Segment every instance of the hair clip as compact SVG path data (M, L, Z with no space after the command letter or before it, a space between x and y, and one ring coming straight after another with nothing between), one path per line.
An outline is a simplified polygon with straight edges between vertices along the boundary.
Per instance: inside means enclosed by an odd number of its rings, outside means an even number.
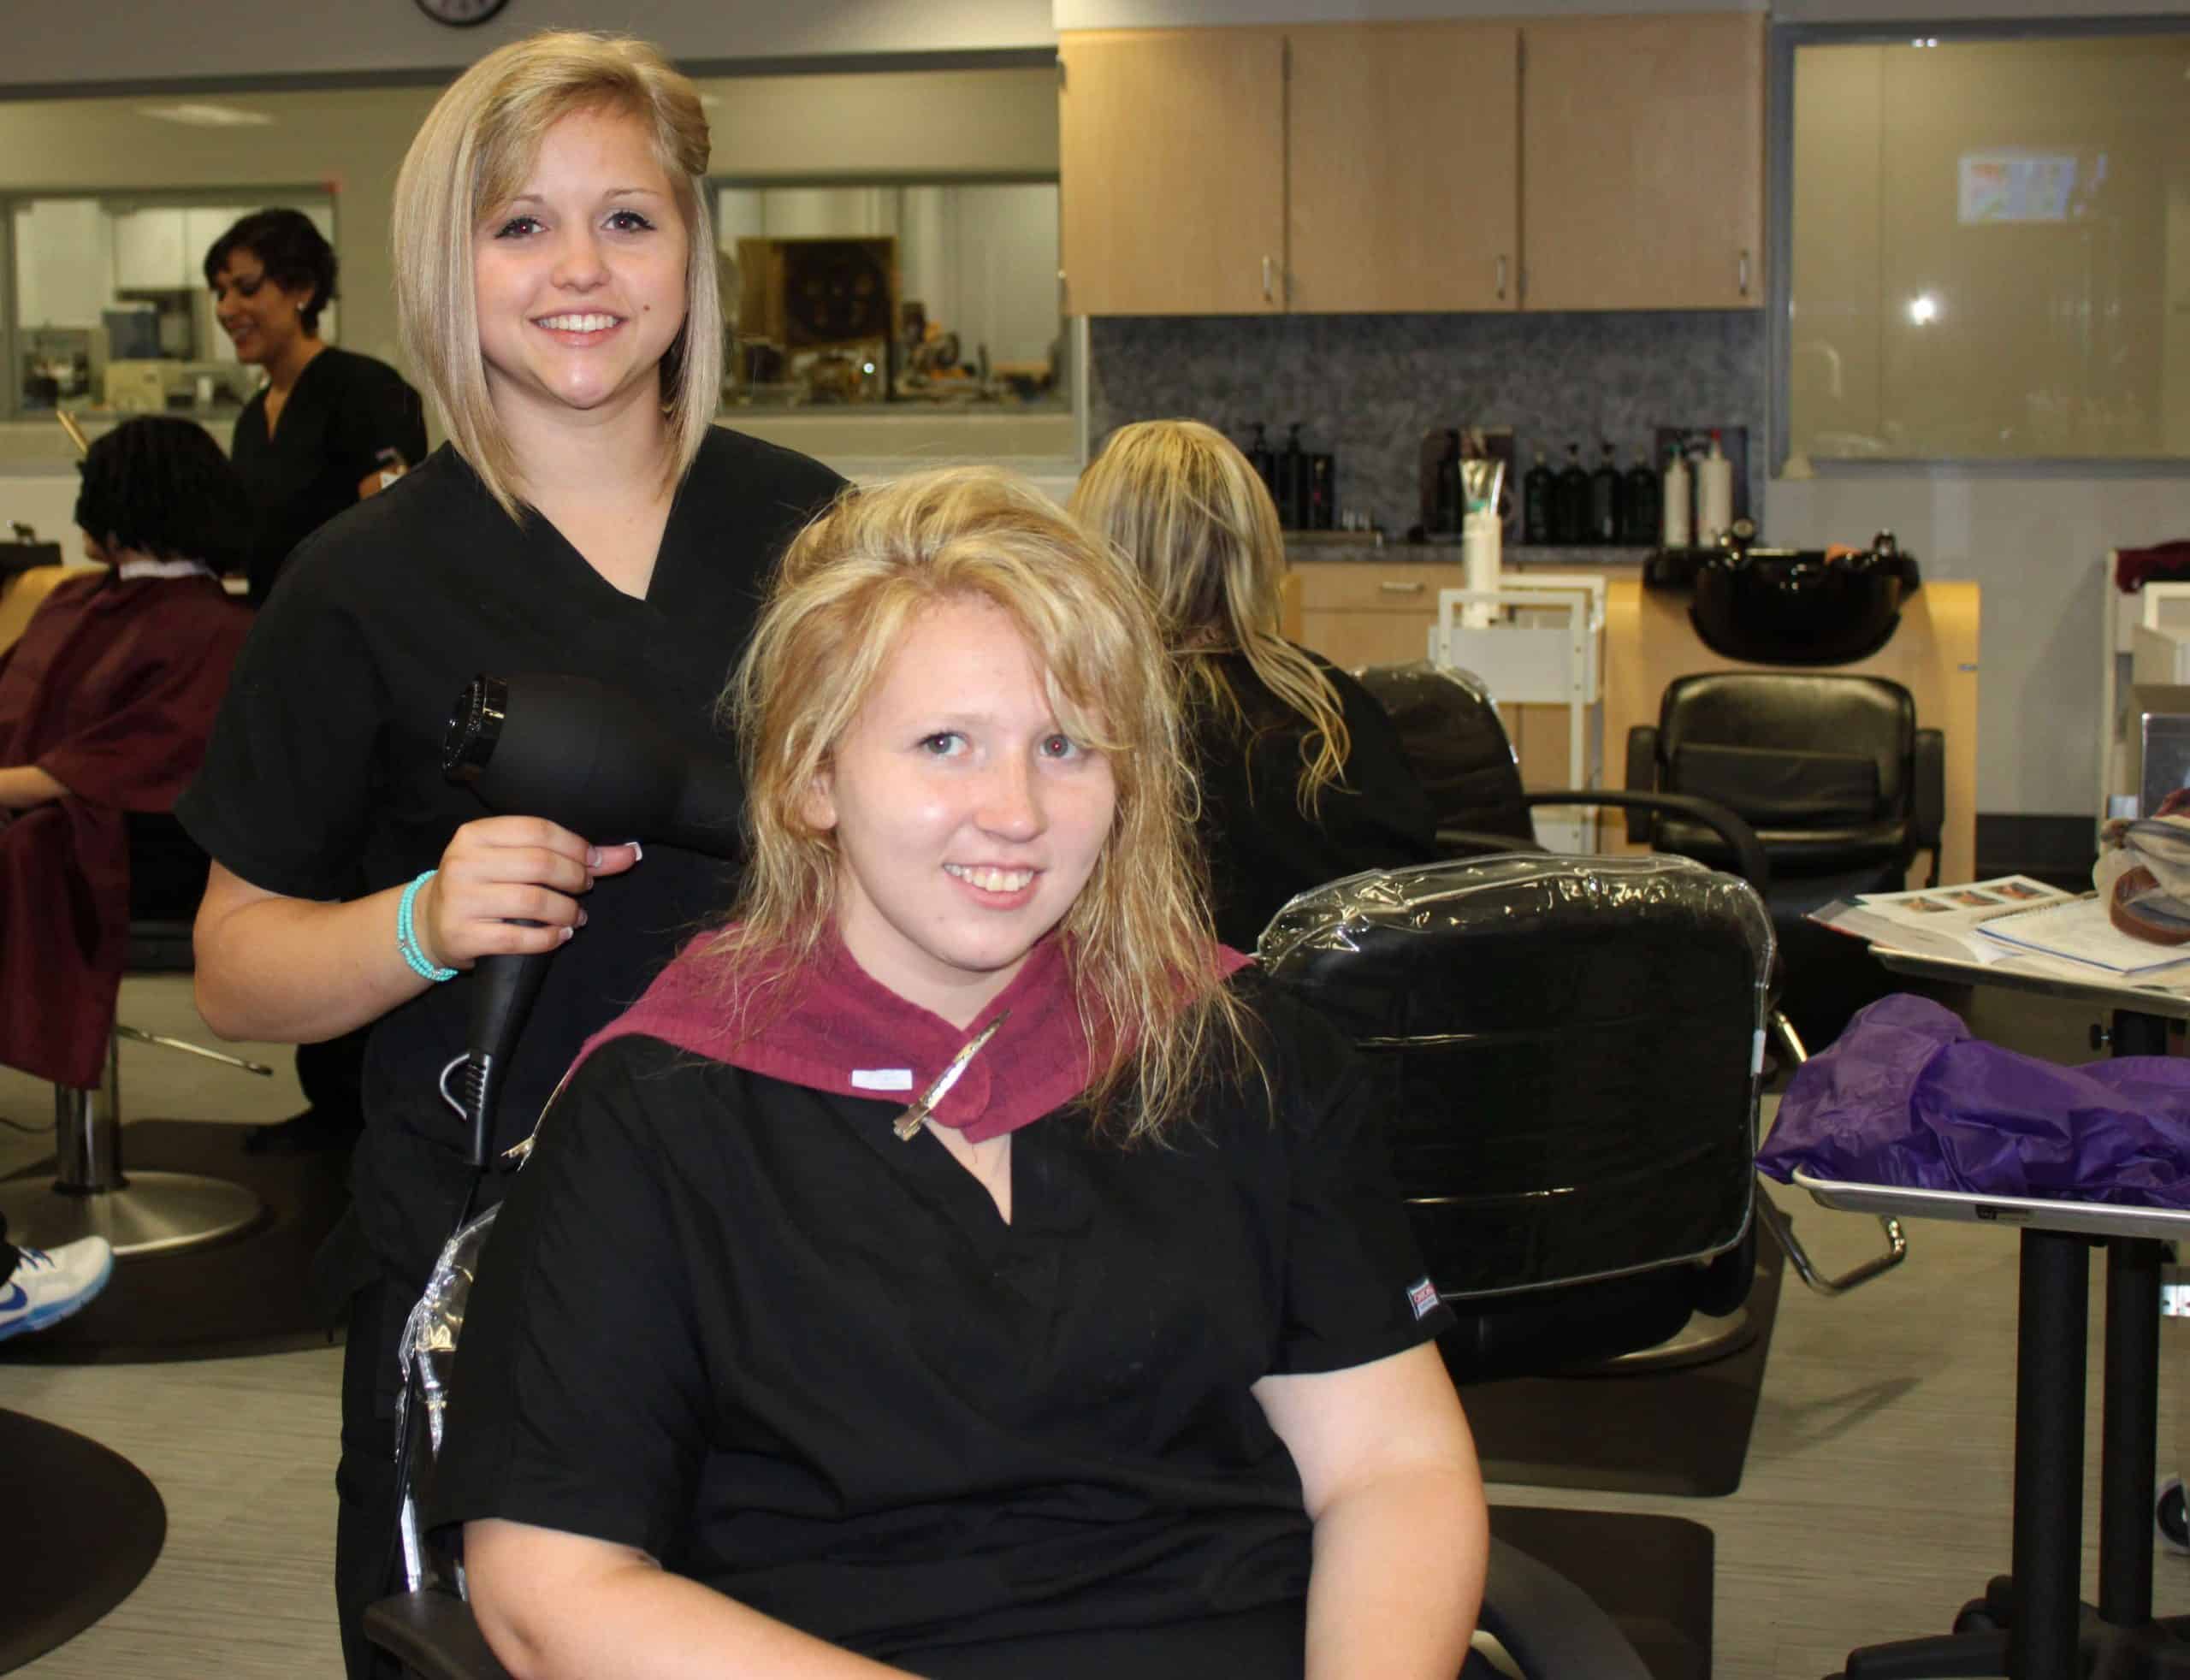
M956 1053L930 1087L893 1122L896 1135L902 1140L909 1140L920 1128L934 1109L956 1085L968 1063L1009 1018L1009 1010L1003 1011Z

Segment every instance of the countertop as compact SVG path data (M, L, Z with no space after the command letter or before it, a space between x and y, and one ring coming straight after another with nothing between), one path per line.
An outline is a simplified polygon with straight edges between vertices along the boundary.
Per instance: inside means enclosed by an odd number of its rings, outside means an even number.
M1459 541L1376 541L1369 533L1287 533L1287 557L1292 564L1336 563L1389 565L1433 563L1459 565L1463 550ZM1501 549L1500 569L1508 571L1581 566L1632 567L1638 572L1654 547L1615 545L1577 546L1508 545Z

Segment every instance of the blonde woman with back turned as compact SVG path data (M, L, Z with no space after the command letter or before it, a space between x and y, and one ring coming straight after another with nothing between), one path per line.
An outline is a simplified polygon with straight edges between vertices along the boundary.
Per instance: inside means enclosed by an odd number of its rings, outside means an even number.
M749 870L727 932L697 939L586 1053L549 1109L476 1269L426 1519L463 1525L470 1598L488 1643L521 1680L622 1676L960 1680L1450 1680L1460 1671L1488 1553L1483 1489L1465 1419L1431 1337L1450 1319L1420 1271L1359 1068L1337 1034L1215 941L1199 896L1167 663L1141 593L1089 537L1031 487L989 470L921 475L843 502L794 545L731 694L747 767Z
M1109 540L1139 574L1157 601L1181 683L1200 783L1200 833L1208 855L1217 932L1228 944L1249 950L1274 913L1297 892L1350 873L1435 860L1429 806L1381 707L1352 677L1278 634L1278 589L1285 563L1282 532L1270 494L1242 453L1219 433L1195 421L1169 420L1131 423L1114 432L1081 478L1070 503L1074 513Z
M388 489L337 517L299 547L243 654L201 775L177 813L216 861L196 927L199 1009L224 1036L316 1042L370 1024L352 1212L319 1257L315 1280L328 1313L347 1319L336 1589L352 1680L385 1668L363 1642L358 1618L385 1587L394 1508L392 1427L397 1334L469 1188L461 1127L436 1087L465 1041L469 969L482 955L577 947L550 970L508 1073L497 1152L523 1134L577 1044L644 987L686 927L722 902L723 871L696 855L484 811L441 777L439 746L451 701L476 672L575 672L629 692L695 750L727 755L713 706L749 630L763 575L790 536L841 488L832 473L800 456L714 427L722 334L706 182L710 139L697 91L641 42L557 32L501 47L457 79L429 112L398 177L393 226L400 323L406 357L449 442Z

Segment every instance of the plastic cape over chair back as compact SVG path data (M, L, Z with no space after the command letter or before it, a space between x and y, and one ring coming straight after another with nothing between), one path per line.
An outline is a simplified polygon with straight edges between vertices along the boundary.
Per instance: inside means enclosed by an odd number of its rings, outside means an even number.
M2190 1209L2190 1058L2122 1057L2069 1068L1973 1038L1960 1020L1937 1003L1898 993L1860 1011L1838 1039L1796 1073L1782 1100L1758 1168L1784 1181L1798 1168L1815 1179L1930 1190L2179 1210Z
M418 1523L417 1491L441 1446L456 1353L479 1260L496 1222L497 1207L464 1223L445 1243L423 1294L411 1311L399 1342L398 1357L403 1380L398 1395L395 1434L403 1474L399 1521L405 1583L411 1591L446 1582L451 1573L433 1559Z
M1364 1055L1413 1226L1441 1293L1449 1299L1482 1298L1618 1277L1718 1254L1743 1239L1750 1216L1761 1046L1773 933L1762 902L1746 883L1683 858L1520 855L1358 874L1294 898L1264 932L1258 953L1270 973L1336 1022Z

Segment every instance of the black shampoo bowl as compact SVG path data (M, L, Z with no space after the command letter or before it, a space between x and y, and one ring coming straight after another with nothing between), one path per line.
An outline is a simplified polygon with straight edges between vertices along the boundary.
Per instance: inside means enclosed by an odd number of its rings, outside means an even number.
M1921 582L1915 559L1899 551L1890 535L1883 535L1867 550L1828 555L1823 551L1730 547L1714 550L1666 551L1653 556L1645 575L1650 586L1691 589L1690 620L1702 641L1720 657L1752 664L1812 666L1842 665L1862 660L1884 647L1897 626L1902 602Z

